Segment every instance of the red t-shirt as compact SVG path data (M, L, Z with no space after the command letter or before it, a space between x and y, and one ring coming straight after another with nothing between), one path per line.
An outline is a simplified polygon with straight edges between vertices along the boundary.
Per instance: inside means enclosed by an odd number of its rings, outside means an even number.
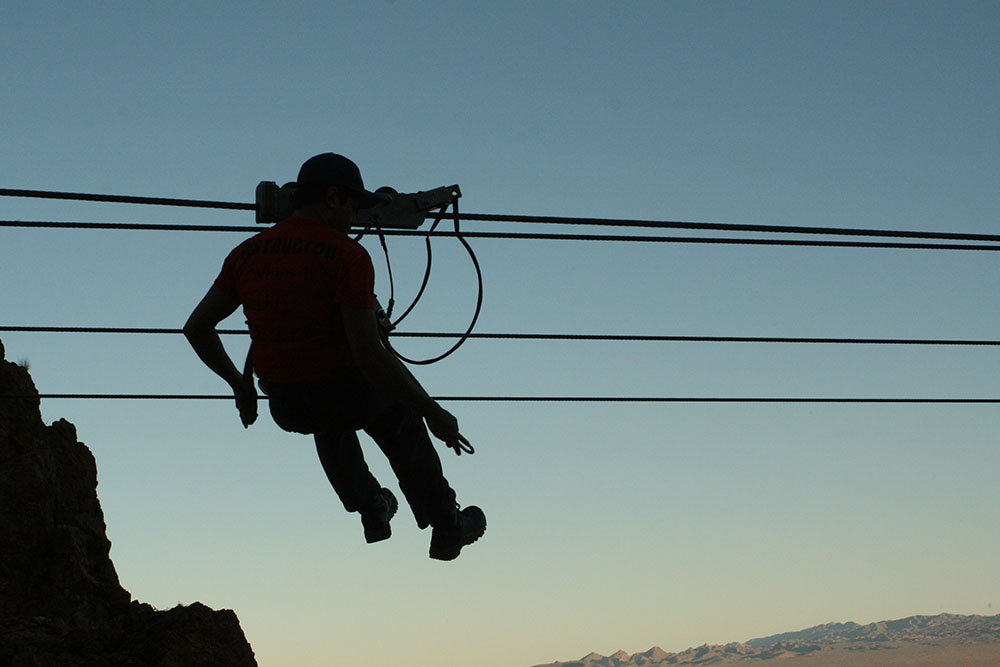
M260 378L275 382L310 382L338 378L353 366L338 305L366 308L374 307L374 271L370 257L363 247L343 232L311 219L293 216L243 242L229 254L213 286L237 298L242 305L252 338L254 368Z

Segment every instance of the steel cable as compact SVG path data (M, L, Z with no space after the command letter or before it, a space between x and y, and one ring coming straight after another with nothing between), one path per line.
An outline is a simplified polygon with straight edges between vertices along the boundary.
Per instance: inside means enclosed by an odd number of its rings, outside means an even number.
M861 397L706 397L608 396L483 396L435 396L433 400L449 402L520 402L601 403L802 403L825 404L1000 404L1000 398L965 398ZM0 394L0 399L61 399L84 400L233 400L232 394L156 394L47 393L43 394ZM260 400L267 400L267 395L260 395Z
M69 200L112 203L120 203L205 208L240 210L256 210L256 204L249 203L154 197L115 195L48 191L44 190L12 189L0 189L0 196Z
M494 232L451 232L447 231L429 232L387 229L383 232L385 236L471 238L539 240L599 241L622 242L737 245L861 248L941 250L990 251L1000 251L1000 244L917 243L897 242L813 240L769 238L697 237L628 235ZM254 233L262 231L262 227L239 226L137 223L33 221L0 220L0 227L55 228L67 229L71 228L138 231L193 231Z
M497 214L465 214L461 218L470 221L611 226L622 227L641 227L663 229L692 229L725 231L886 237L1000 242L1000 235L947 232L932 232L905 230L861 229L830 227L818 227L687 221L666 221L557 216L544 216ZM255 210L257 206L253 203L167 198L62 192L55 191L0 188L0 196L25 197L103 202L245 210ZM429 213L426 219L433 219L436 215Z
M827 235L864 236L902 238L1000 242L1000 235L956 232L935 232L862 228L821 227L685 221L658 221L634 219L617 219L493 214L475 214L463 213L462 218L468 221L503 222L621 227L638 227L660 229L677 229L700 230Z
M469 221L588 225L798 234L863 236L958 241L999 242L1000 235L890 230L663 221L482 214L462 214ZM386 235L399 236L555 240L761 245L950 250L1000 250L1000 245L959 243L916 243L790 239L527 233L479 232L426 232L402 230L385 230ZM856 398L834 397L654 397L542 396L439 396L440 401L604 402L657 403L952 403L1000 403L1000 398ZM721 342L821 343L923 345L967 345L996 346L1000 341L983 340L759 337L591 335L579 334L459 334L424 332L395 332L395 336L575 340L603 340ZM234 202L89 194L33 190L0 189L0 195L102 202L246 210L255 210L255 204ZM263 227L253 226L0 220L0 226L12 227L163 231L259 232ZM0 398L196 400L233 400L231 395L179 394L65 394L0 395ZM88 327L0 327L0 331L181 334L179 329ZM239 330L222 330L218 333L247 334Z
M574 341L639 342L758 343L797 344L909 345L938 346L1000 346L1000 340L980 339L920 339L898 338L753 336L643 335L621 334L518 333L489 332L471 333L449 332L407 332L393 331L390 336L404 338L462 338L496 340L551 340ZM0 326L0 332L37 333L147 334L154 335L179 335L183 333L182 328L51 326ZM222 335L248 335L249 331L245 329L220 329L216 332Z

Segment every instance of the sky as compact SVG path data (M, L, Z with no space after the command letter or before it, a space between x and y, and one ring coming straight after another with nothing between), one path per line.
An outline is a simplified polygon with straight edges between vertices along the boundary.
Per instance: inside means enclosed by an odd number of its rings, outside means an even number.
M332 150L356 160L368 185L414 191L458 183L464 212L996 233L1000 163L1000 5L994 2L408 2L80 3L11 1L0 4L0 187L248 202L259 180L290 181L308 156ZM69 419L96 456L101 500L119 578L134 597L162 609L195 601L235 610L262 667L350 665L393 667L523 667L586 655L739 641L834 621L868 622L920 614L994 614L1000 606L997 415L993 405L447 402L478 452L458 458L441 446L444 467L461 503L481 505L489 519L486 536L449 564L427 558L428 536L402 507L388 542L366 546L357 516L345 513L326 482L309 438L280 431L265 413L246 431L229 401L51 400L41 403L45 420ZM998 339L998 257L993 252L474 239L485 281L479 332ZM472 340L446 360L414 371L433 396L1000 397L995 347ZM227 252L249 234L26 229L0 228L0 326L179 327L212 282ZM0 332L9 360L26 360L42 393L225 393L226 385L197 361L182 337ZM0 219L253 225L252 213L0 197ZM475 309L476 274L459 244L437 240L427 293L401 330L462 331ZM389 246L399 309L412 301L425 267L422 240L393 238ZM464 222L466 231L575 231L575 227ZM392 490L396 481L372 442L362 438L373 472ZM448 343L400 338L404 354L431 357ZM389 291L381 248L366 237L383 301ZM225 337L232 356L241 361L248 339ZM241 328L240 313L222 326Z

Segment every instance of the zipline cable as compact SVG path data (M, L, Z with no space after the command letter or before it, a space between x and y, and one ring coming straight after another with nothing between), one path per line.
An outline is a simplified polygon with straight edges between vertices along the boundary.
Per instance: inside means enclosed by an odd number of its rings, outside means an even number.
M951 232L930 232L906 230L861 229L830 227L815 227L784 225L769 225L688 221L663 221L632 219L614 219L583 217L494 214L466 214L462 216L465 220L472 221L611 226L620 227L640 227L662 229L688 229L753 232L829 235L841 235L953 240L1000 242L1000 235ZM256 205L252 203L166 198L61 192L41 190L13 189L0 188L0 196L23 197L121 203L245 210L256 210ZM436 214L428 214L426 219L433 219Z
M676 397L636 396L628 397L616 396L435 396L433 400L449 402L516 402L581 403L790 403L833 404L1000 404L1000 398L905 398L883 397ZM43 394L0 394L0 399L56 399L79 400L233 400L232 394L105 394L83 393L47 393ZM267 395L261 395L260 400L267 400Z
M480 238L503 239L590 241L735 245L903 249L985 251L1000 251L1000 244L916 243L898 242L814 240L767 238L693 237L669 236L539 233L443 231L432 232L386 229L383 234L390 236L445 238ZM57 228L65 229L70 228L141 231L191 231L256 233L262 231L262 227L236 226L138 223L76 222L0 220L0 227Z
M482 304L481 270L475 255L464 238L499 238L545 240L574 240L685 243L954 250L1000 250L1000 245L941 243L919 243L666 236L471 232L459 232L459 212L456 204L452 215L439 214L434 226L445 216L455 220L455 232L384 230L384 235L425 237L429 246L431 237L456 237L468 250L480 280L479 298L472 323L453 348L440 357L420 363L431 363L444 357L470 338L537 338L568 340L662 340L708 342L784 342L969 345L998 345L998 341L736 337L664 336L591 336L572 334L471 334ZM839 235L963 241L999 242L1000 235L915 231L769 225L482 214L464 214L465 219L472 221L586 225L822 235ZM480 396L440 396L435 400L448 401L598 402L715 403L1000 403L1000 399L976 398L716 397ZM0 189L0 195L6 196L241 210L256 210L256 204L218 201L109 195L30 190ZM260 226L186 225L173 224L22 221L4 220L0 226L13 227L180 231L259 232ZM230 395L173 394L61 394L17 395L5 394L2 398L196 400L202 399L231 400ZM72 327L0 327L8 331L61 331L115 333L180 333L172 329L123 329ZM454 334L438 333L399 333L394 335L447 337ZM378 231L384 248L383 229ZM245 333L238 331L219 331L223 333Z
M774 233L859 236L1000 242L1000 235L956 232L927 232L923 231L862 228L820 227L686 221L659 221L635 219L613 219L597 218L464 213L463 218L468 221L503 222L621 227L638 227L660 229L677 229Z
M0 220L0 227L14 227L60 229L122 230L135 231L187 231L210 232L244 232L257 233L268 228L263 226L208 225L200 224L146 223L86 222L80 221L38 221Z
M203 200L134 196L80 193L47 191L43 190L11 189L0 189L0 196L23 197L98 202L138 204L239 210L256 210L256 203L247 203Z
M948 346L1000 346L1000 340L980 339L934 339L837 337L739 336L653 335L613 334L525 333L481 332L477 333L443 332L407 332L393 331L391 336L402 338L460 338L496 340L549 340L572 341L740 343L809 344L896 345ZM179 335L184 332L179 328L40 326L0 326L0 332L31 333L72 333L162 335ZM217 329L219 335L248 335L249 331L245 329Z

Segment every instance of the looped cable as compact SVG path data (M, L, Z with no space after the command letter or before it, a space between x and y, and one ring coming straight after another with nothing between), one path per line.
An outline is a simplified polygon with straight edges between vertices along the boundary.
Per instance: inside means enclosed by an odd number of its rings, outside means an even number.
M390 289L390 294L385 311L384 315L387 325L391 320L391 316L394 305L394 283L387 245L382 227L376 222L376 229L385 258ZM388 324L386 333L392 329L396 325Z
M447 212L449 205L446 205L439 210L436 218L429 229L428 234L425 238L425 242L427 255L427 261L423 278L417 294L413 300L401 316L392 323L392 328L394 328L410 314L422 296L427 286L430 275L432 263L432 248L429 235L435 230Z
M422 360L416 360L405 357L396 350L388 343L388 347L393 354L402 361L415 365L429 365L442 360L452 354L467 341L474 328L480 314L483 300L483 280L481 268L475 253L469 244L463 237L460 230L460 219L457 199L453 199L451 203L453 210L455 235L468 253L476 272L478 285L477 301L474 314L466 331L453 346L443 353L433 358ZM411 311L422 294L426 286L430 271L431 262L430 245L430 240L428 236L427 240L428 256L428 262L423 283L415 300L403 315L393 325L397 324ZM444 216L443 210L435 222L435 226Z
M464 452L471 455L475 453L475 448L469 443L464 443L461 441L456 441L453 443L448 443L447 446L455 451L456 456L460 456Z

